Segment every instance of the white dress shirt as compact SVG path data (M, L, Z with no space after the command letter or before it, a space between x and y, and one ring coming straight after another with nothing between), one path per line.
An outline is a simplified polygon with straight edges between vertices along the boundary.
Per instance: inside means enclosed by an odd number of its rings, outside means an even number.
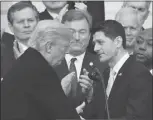
M76 68L77 73L77 77L79 81L79 78L81 71L83 60L85 55L85 51L84 53L78 56L73 56L69 54L67 54L65 55L65 59L67 63L68 69L69 69L71 61L72 58L76 58L77 59L74 63Z
M49 14L54 18L52 19L55 19L59 17L59 14L58 14L54 12L49 11L47 10ZM65 9L65 5L60 11L59 13L63 10ZM64 10L67 11L68 11L68 9ZM61 17L62 17L62 16L61 15Z
M53 18L54 19L58 17L59 15L59 14L48 11L48 12Z
M153 76L153 69L151 69L150 72Z
M111 80L109 77L107 88L106 89L107 97L109 97L109 95L113 86L114 82L119 71L123 65L130 56L129 53L126 53L116 64L112 69L111 67L111 71L113 71L113 76L111 76ZM120 74L120 73L119 72L119 74Z
M17 41L17 42L19 46L19 50L23 53L28 49L28 46L25 45L19 41Z

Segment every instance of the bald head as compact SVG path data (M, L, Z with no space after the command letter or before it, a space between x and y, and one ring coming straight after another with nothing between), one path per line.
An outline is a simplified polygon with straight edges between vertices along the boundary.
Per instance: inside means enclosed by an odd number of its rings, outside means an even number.
M126 36L126 42L127 48L129 48L133 49L135 43L136 37L141 30L142 24L142 22L138 19L138 15L136 10L135 10L131 8L127 7L125 8L121 8L116 15L116 18L115 16L116 21L117 21L122 24L125 30Z

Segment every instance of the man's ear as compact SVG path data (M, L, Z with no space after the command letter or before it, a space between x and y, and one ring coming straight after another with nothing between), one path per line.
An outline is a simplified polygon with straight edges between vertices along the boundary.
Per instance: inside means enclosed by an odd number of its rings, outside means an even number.
M114 42L117 46L117 48L121 47L123 42L123 40L121 36L119 36L115 38Z
M9 28L13 34L14 32L13 26L10 22L8 24Z
M50 41L45 44L45 48L46 52L50 54L52 51L53 46L51 41Z

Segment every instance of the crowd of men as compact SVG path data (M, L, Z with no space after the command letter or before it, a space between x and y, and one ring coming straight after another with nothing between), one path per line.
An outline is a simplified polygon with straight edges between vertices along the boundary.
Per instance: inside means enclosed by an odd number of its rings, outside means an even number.
M152 120L152 44L153 40L152 35L152 28L145 29L142 25L147 18L149 13L149 7L152 1L140 2L123 2L123 6L116 14L114 20L105 20L104 3L103 1L91 2L72 2L64 1L60 2L50 1L42 1L46 8L42 13L38 12L36 7L30 1L21 1L12 5L9 9L7 15L9 27L13 34L13 35L1 31L1 120L45 120L68 119L80 119L84 120L89 119L100 119L139 120Z

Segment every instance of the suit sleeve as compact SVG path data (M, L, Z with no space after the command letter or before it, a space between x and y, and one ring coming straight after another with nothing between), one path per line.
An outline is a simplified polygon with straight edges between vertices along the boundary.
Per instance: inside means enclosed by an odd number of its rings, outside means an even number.
M149 73L148 71L142 71L138 73L130 80L132 80L131 82L132 84L130 86L130 90L128 102L127 107L127 112L126 119L130 119L149 120L151 119L151 116L148 114L153 112L151 112L151 109L149 109L149 103L151 106L152 100L151 102L152 94L152 82L151 77L152 77Z
M35 87L33 91L35 92L33 94L37 100L37 101L41 102L39 103L43 108L45 112L49 114L48 115L52 116L52 112L55 115L56 119L79 119L79 116L74 108L73 109L69 101L65 95L62 89L60 82L56 76L52 75L52 78L44 77L45 76L43 75L40 76L44 76L38 79L40 80L38 86L40 87Z

